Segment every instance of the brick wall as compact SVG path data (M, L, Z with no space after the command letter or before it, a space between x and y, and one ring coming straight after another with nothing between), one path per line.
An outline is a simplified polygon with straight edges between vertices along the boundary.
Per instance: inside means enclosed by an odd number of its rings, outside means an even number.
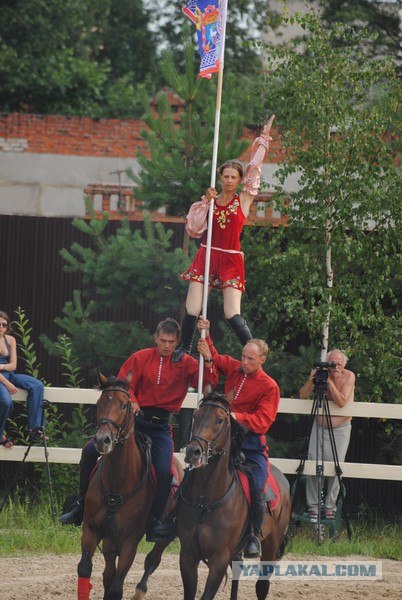
M17 152L41 154L52 154L80 156L124 158L134 158L138 150L147 151L146 144L140 135L145 123L139 120L95 119L84 117L69 117L58 115L36 115L12 113L10 114L0 114L0 152ZM274 141L271 145L271 150L265 162L278 163L281 159L281 152L278 133L274 131ZM245 130L244 137L252 142L256 134L250 130ZM250 146L241 158L246 162L250 155Z
M96 119L84 117L70 117L54 115L45 116L41 115L17 114L0 114L0 151L11 152L21 152L43 154L55 154L79 156L106 157L135 157L137 149L146 150L145 143L140 134L145 124L138 120Z

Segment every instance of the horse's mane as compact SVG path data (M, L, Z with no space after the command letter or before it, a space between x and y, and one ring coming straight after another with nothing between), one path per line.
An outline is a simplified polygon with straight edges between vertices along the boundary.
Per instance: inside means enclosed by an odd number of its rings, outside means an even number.
M104 382L100 383L99 388L100 390L104 390L109 388L110 387L121 387L126 390L128 391L130 385L128 381L124 379L119 379L115 376L111 376Z
M204 404L209 402L220 403L225 410L230 410L230 403L225 396L216 392L212 392L207 395L208 396L203 397L200 403L201 408Z

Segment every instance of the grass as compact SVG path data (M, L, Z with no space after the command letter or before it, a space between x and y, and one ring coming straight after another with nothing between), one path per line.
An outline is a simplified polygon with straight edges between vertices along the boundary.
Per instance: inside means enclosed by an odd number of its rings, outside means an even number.
M80 553L81 528L71 527L64 527L51 517L49 504L32 505L27 499L24 503L9 501L0 515L0 536L3 542L0 547L0 556L23 556L47 554L63 554ZM304 556L349 556L353 555L387 559L402 560L401 523L387 523L382 519L371 516L370 521L356 520L351 523L352 541L349 541L345 530L341 531L339 537L333 541L323 539L320 545L317 544L316 535L311 525L304 525L293 531L286 549L286 553ZM145 554L152 548L152 544L142 541L138 551ZM179 543L176 541L168 547L167 552L179 553ZM56 513L60 515L60 507L56 506Z
M377 518L373 522L355 521L350 524L352 535L350 541L344 526L337 538L333 540L328 539L328 531L325 527L320 544L318 544L316 530L310 525L304 525L292 532L286 548L286 553L306 556L341 556L345 557L354 555L382 559L402 560L402 546L401 542L402 532L401 523L386 523L383 519Z

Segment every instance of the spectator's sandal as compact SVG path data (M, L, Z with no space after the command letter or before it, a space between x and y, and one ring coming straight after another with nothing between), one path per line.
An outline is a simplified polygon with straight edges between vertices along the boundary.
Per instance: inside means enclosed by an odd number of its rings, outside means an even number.
M3 434L0 443L0 445L4 446L7 449L11 449L13 446L14 445L12 440L11 439L6 436L8 435Z
M318 519L318 509L316 508L309 508L307 514L309 518L312 523L317 523Z
M334 520L336 516L336 509L325 509L325 519L332 520Z

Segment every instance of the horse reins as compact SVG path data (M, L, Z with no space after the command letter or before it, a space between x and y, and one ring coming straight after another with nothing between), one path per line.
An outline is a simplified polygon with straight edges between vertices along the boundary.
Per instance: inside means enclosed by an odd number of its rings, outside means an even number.
M130 429L128 433L124 435L122 435L125 430L130 418L132 414L131 400L129 392L125 389L121 387L107 387L102 393L102 395L107 392L120 392L125 394L128 398L128 402L121 408L126 411L125 417L123 422L121 425L117 423L111 419L105 418L100 419L97 423L96 427L96 431L98 431L101 425L108 425L111 434L113 447L118 443L124 444L128 439L132 432L134 428L134 426ZM117 430L117 436L112 435L110 424ZM111 396L107 399L111 400Z
M208 560L203 557L199 534L199 528L206 514L210 513L214 510L223 505L231 496L235 490L238 479L236 471L235 472L231 484L223 496L218 500L210 504L203 502L205 491L202 492L195 501L188 500L184 495L185 479L179 489L179 499L192 509L195 512L197 524L197 532L196 537L198 549L201 557L202 562L208 566ZM210 459L219 456L223 456L228 453L231 441L229 435L227 441L224 447L221 451L215 452L213 450L219 438L224 431L228 432L230 424L229 418L230 416L230 410L221 404L213 401L207 401L199 407L212 406L223 409L226 414L226 428L222 427L215 440L208 440L200 436L192 436L190 443L194 441L199 444L202 453L206 459L206 465L208 465ZM207 487L209 480L212 475L217 463L215 463L214 467L211 471L208 478L204 483L203 490ZM207 443L207 448L203 449L202 443Z
M189 443L195 441L200 447L202 456L205 456L206 464L208 464L209 460L217 456L224 456L228 451L230 447L230 439L228 436L228 440L224 448L220 451L214 452L214 449L222 433L228 432L229 428L229 422L228 418L230 414L230 410L218 402L209 401L204 403L199 407L201 408L205 406L213 406L221 409L225 411L227 417L226 422L226 430L223 426L222 428L214 440L208 440L202 436L192 435ZM202 443L206 443L206 449L203 448Z
M106 505L107 513L107 521L109 530L112 538L114 529L114 515L117 509L129 499L136 494L149 478L151 473L150 467L151 459L149 445L146 445L145 450L146 471L143 477L130 492L124 494L120 493L112 493L107 491L104 486L102 479L103 461L100 462L98 470L98 477L103 498ZM100 419L97 423L97 431L100 426L105 424L109 426L112 425L117 431L117 438L112 437L113 448L118 443L125 444L134 430L134 426L124 435L122 435L132 414L131 400L129 392L122 387L107 387L102 393L111 392L123 392L128 398L128 402L121 408L126 411L124 421L121 425L110 419L106 418ZM112 481L112 490L114 486Z

